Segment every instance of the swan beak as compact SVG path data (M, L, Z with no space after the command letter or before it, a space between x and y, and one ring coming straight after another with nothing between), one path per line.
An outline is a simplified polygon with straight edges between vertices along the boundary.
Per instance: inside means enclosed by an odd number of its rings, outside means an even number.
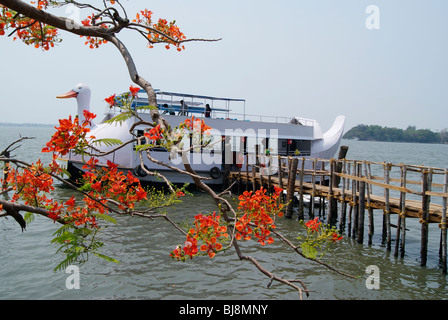
M76 98L78 94L79 93L72 90L64 94L60 95L59 94L56 98L62 99L71 98Z

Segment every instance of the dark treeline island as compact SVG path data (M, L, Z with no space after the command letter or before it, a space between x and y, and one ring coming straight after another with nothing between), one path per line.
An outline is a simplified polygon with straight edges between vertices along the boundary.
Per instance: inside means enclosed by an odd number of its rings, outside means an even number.
M377 125L364 125L362 124L352 128L342 136L345 139L356 139L364 141L376 141L399 142L431 143L448 143L448 134L447 129L444 129L439 132L434 132L428 129L418 129L414 126L408 126L406 130L395 128L384 127Z

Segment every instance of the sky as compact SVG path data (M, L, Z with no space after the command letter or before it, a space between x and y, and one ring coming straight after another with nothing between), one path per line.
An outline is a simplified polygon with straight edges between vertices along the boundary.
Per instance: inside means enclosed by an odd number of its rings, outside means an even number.
M210 1L202 0L122 0L130 16L145 8L154 12L153 17L175 21L188 38L222 39L217 42L187 42L185 51L166 50L163 45L148 50L143 39L130 32L125 32L119 36L133 55L139 74L148 80L154 88L167 91L246 99L246 112L252 114L305 117L317 120L324 131L330 128L337 115L346 115L346 131L359 124L376 125L406 129L410 125L422 129L441 130L448 127L446 106L448 77L448 2L444 0L338 0L243 0ZM126 91L132 83L123 60L116 48L110 43L92 51L78 36L61 31L63 41L47 53L6 37L0 37L0 75L0 122L56 124L57 120L77 112L75 99L59 100L56 95L67 92L78 82L87 83L92 90L91 111L102 115L106 106L103 98ZM73 13L63 9L55 13L68 17ZM376 11L366 11L369 5L375 5ZM81 12L82 18L92 12Z

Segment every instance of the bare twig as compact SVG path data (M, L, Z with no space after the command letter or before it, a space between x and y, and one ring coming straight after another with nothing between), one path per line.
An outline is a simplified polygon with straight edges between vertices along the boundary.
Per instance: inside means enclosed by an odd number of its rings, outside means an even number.
M345 276L351 278L357 278L357 277L341 271L317 259L308 257L303 254L300 250L298 246L296 246L289 240L281 234L275 230L271 230L278 238L289 246L297 253L304 258L322 265L331 270L337 273Z

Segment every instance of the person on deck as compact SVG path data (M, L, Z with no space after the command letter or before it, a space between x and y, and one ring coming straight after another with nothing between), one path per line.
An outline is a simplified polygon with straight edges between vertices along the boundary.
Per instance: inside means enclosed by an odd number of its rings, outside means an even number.
M206 104L205 115L206 118L209 118L211 114L211 109L209 105L210 104Z
M172 106L171 105L169 106L166 104L163 105L165 112L164 110L164 114L170 113L168 114L172 115L175 115L175 112Z
M178 114L179 116L183 115L181 116L188 116L188 107L183 100L180 101L181 105L180 110Z

